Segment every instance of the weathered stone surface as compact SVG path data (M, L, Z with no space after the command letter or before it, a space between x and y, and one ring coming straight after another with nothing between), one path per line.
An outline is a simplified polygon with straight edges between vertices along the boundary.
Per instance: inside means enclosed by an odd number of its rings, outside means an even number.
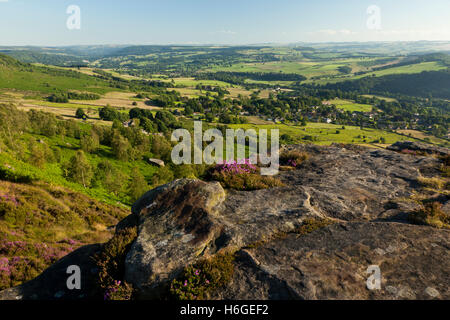
M184 207L190 208L190 204L186 203L186 199L196 199L197 189L183 187L184 198L175 201L178 192L167 191L177 189L186 182L179 182L163 187L170 196L166 195L159 190L151 192L151 196L144 196L145 203L138 202L133 209L134 213L141 212L141 226L145 226L127 262L130 279L136 284L143 284L145 277L150 276L149 287L141 286L144 292L151 293L155 286L174 277L178 267L191 263L218 250L216 243L220 243L219 248L239 249L252 244L268 240L281 232L292 232L308 217L329 218L338 222L361 222L378 221L381 226L393 221L408 223L406 218L408 213L419 208L416 203L408 200L420 187L417 181L419 174L432 176L438 173L439 161L433 158L411 156L380 149L353 148L347 149L337 145L331 147L303 146L294 147L310 154L311 158L297 170L279 173L286 187L248 192L228 191L226 201L220 201L215 208L214 221L214 232L198 245L193 242L188 242L188 246L183 245L183 241L173 240L178 228L175 223L166 223L166 219L175 216L171 210L172 202L176 202L178 210ZM160 210L152 207L155 192L169 202L165 205L163 218L148 218L148 214L152 215ZM281 290L278 297L308 297L290 289L286 291ZM268 295L258 295L249 288L246 298L267 299ZM369 230L359 229L361 239L354 240L358 245ZM147 273L136 271L136 265L142 266ZM392 229L401 228L403 224L391 224ZM200 182L188 181L187 185L193 186ZM169 243L173 243L174 247L170 249L164 247ZM163 249L155 249L155 243L163 246ZM325 273L332 273L333 267L329 270L321 269ZM154 233L159 228L163 228L162 233ZM428 228L429 232L433 234L436 229ZM381 233L377 233L381 241L384 237ZM334 244L339 243L332 239L327 239ZM412 230L420 227L409 225ZM278 247L272 251L278 255ZM156 240L150 239L149 234L153 235ZM346 298L351 298L351 294L347 293ZM317 298L327 298L324 294ZM148 212L144 208L151 206ZM418 241L423 233L416 239L411 239ZM179 259L184 259L183 263L179 263ZM337 263L330 260L331 265ZM280 242L281 248L284 242ZM442 280L442 274L438 278Z
M296 170L280 172L279 178L285 183L284 187L247 192L228 190L226 194L219 184L186 179L178 180L150 191L132 206L132 214L121 222L116 228L138 225L138 236L127 256L125 268L125 279L137 288L142 299L158 297L183 267L223 250L237 251L236 271L232 283L226 288L214 294L213 298L226 299L449 299L450 269L449 261L450 231L409 224L407 216L420 206L410 198L415 194L424 191L418 181L418 176L431 177L440 175L440 159L403 154L389 150L337 145L326 147L310 145L299 145L286 148L309 152L310 158ZM310 217L332 219L336 224L300 237L292 232ZM379 292L366 289L367 269L368 265L379 265L383 276L382 288ZM443 211L448 210L449 196L441 193L439 200L444 204ZM287 237L279 238L280 233L288 233ZM39 288L35 281L31 287ZM6 296L0 293L0 299Z
M406 150L419 151L424 152L430 154L446 155L450 154L450 152L448 148L444 148L424 143L409 141L400 141L388 147L389 150L398 151Z
M450 260L450 230L437 230L430 227L387 222L363 223L339 223L298 238L294 233L284 239L276 240L253 249L246 249L239 252L233 281L223 290L217 292L214 298L219 299L430 299L434 298L449 299L450 268L448 264ZM381 290L369 290L365 284L371 274L367 274L367 268L372 265L379 265L382 277Z
M183 179L175 181L169 184L145 194L133 207L133 214L138 215L138 236L129 253L126 260L125 280L137 287L144 293L152 294L152 289L162 286L176 274L185 265L193 262L197 256L213 253L211 245L221 236L220 216L215 209L225 198L225 192L219 183L207 183L200 181Z

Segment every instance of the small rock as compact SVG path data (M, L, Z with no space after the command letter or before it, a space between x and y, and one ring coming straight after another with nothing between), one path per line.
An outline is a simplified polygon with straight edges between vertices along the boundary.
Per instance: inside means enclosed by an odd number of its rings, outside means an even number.
M398 296L405 299L412 299L410 300L416 299L416 296L413 290L410 288L406 286L405 286L399 289Z
M392 253L396 251L397 251L397 247L392 245L389 245L387 249L386 247L386 252L388 253Z
M153 165L159 166L160 167L164 167L165 165L164 161L163 160L150 158L149 160L148 158L148 162Z
M440 295L439 290L438 292L435 288L431 287L427 287L425 290L425 293L434 298L438 297Z
M398 289L396 287L392 286L387 286L386 289L386 291L393 295L397 295L398 291Z

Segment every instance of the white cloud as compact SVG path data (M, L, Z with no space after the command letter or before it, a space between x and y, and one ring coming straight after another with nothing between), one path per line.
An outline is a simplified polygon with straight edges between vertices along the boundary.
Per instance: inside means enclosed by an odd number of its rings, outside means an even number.
M369 33L368 36L372 38L380 38L392 41L405 40L413 41L420 40L450 40L450 29L444 27L437 29L436 28L430 29L400 29L380 30L374 31Z
M219 31L218 33L225 34L234 35L238 33L230 30L221 30L223 31Z
M313 32L313 34L316 33L324 35L352 35L356 34L356 32L346 29L335 30L333 29L326 29L324 30L320 30L316 32Z

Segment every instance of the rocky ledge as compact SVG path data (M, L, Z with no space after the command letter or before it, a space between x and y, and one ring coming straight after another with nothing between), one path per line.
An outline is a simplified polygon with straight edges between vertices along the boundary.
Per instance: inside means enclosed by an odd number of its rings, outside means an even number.
M280 172L279 177L284 183L283 187L248 192L223 189L220 184L186 179L178 180L148 192L132 207L132 214L116 226L119 231L129 227L137 227L137 238L130 246L124 261L124 280L132 285L138 299L164 298L172 281L178 277L185 267L224 253L229 253L234 256L232 276L224 287L207 293L209 299L450 299L450 230L410 223L409 215L420 210L419 195L441 202L444 214L449 215L450 201L447 190L439 192L425 188L421 179L442 176L440 156L448 154L448 148L432 149L426 145L398 143L387 150L340 145L325 147L309 145L289 146L288 150L301 150L311 156L295 170ZM95 245L82 248L61 260L37 278L21 286L0 292L0 299L76 299L89 298L97 270L90 257L102 247ZM67 266L80 265L83 275L82 290L69 291L66 286ZM368 289L367 280L371 275L369 266L380 268L381 281L379 289ZM312 221L327 221L312 229L304 228ZM423 152L422 155L401 153L405 149Z

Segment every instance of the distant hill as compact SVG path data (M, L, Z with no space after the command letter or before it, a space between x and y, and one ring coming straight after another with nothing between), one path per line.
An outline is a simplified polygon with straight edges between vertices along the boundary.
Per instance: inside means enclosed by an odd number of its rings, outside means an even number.
M37 51L15 50L0 50L0 53L2 53L12 57L22 62L29 63L37 63L49 65L60 66L64 67L75 66L87 66L87 62L80 57L75 56L71 55L61 54L56 54L42 53Z
M0 67L3 68L16 68L27 67L27 64L25 64L9 56L2 54L0 54Z
M99 93L101 94L113 90L111 83L105 80L91 76L83 74L79 72L71 70L66 70L59 68L43 66L37 66L21 62L7 55L0 54L0 88L7 89L12 89L24 91L31 91L46 94L65 92L70 90L74 90L86 92Z
M353 91L361 93L382 94L386 93L395 94L400 94L426 98L431 96L437 98L450 99L450 72L446 71L432 71L416 74L398 74L379 77L367 77L356 80L324 85L322 88L346 91Z

